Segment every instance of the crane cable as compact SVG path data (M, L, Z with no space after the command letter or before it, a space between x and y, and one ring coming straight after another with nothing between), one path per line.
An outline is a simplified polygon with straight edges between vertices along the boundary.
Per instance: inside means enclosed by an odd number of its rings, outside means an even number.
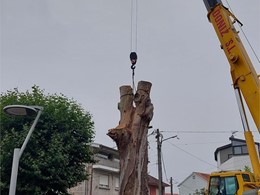
M132 87L135 93L135 80L134 82L135 71L137 60L137 31L138 33L137 28L137 10L138 6L137 5L137 0L131 0L131 29L130 42L131 40L130 47L130 59L132 66L131 64L132 74Z
M244 31L243 32L242 25L239 25L239 27L245 38L248 44L256 58L258 62L259 64L260 62L260 60L252 45ZM231 12L234 13L232 10L232 9L228 1L229 0L226 0L226 2Z

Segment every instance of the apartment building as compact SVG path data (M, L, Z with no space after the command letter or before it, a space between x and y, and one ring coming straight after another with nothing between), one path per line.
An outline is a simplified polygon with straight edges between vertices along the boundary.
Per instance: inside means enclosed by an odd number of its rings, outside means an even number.
M68 190L72 195L119 195L119 155L116 149L99 144L94 143L91 145L95 153L96 164L90 164L86 165L86 170L89 175L89 179L78 183L78 185ZM152 195L158 195L158 179L148 175L148 179L149 193ZM167 188L169 185L163 182L163 192L166 186Z

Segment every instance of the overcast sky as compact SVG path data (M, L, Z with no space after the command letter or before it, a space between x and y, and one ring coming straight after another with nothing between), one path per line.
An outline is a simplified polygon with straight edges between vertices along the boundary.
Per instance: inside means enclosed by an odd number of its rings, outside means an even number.
M149 81L153 84L151 92L151 99L154 106L154 115L149 133L158 128L162 131L164 138L176 135L181 139L173 139L163 142L163 156L166 173L162 173L165 181L171 177L176 181L175 187L194 171L208 173L217 169L214 159L214 152L216 148L230 143L229 139L232 131L240 131L234 136L243 139L243 131L230 77L228 62L222 50L212 25L208 22L206 9L202 0L185 1L181 0L145 0L138 1L137 34L137 48L138 60L135 72L135 83L141 80ZM131 0L13 0L1 0L1 92L17 88L21 91L30 90L33 85L37 85L48 93L62 93L78 102L93 115L96 133L95 142L112 147L116 145L106 134L109 129L117 126L120 116L117 106L119 99L119 87L123 85L132 85L129 56L131 49ZM243 30L259 58L260 55L260 0L229 0L230 7L238 19L244 24ZM157 177L156 150L155 135L150 135L149 140L150 174ZM260 66L243 35L239 33L259 75ZM255 140L259 142L260 138L253 123L251 127L254 132Z

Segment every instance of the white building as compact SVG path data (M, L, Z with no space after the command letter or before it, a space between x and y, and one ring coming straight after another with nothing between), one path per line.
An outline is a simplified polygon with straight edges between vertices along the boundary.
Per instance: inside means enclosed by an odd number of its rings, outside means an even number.
M218 169L222 171L235 170L244 170L246 166L252 169L251 163L250 160L248 153L247 146L245 140L237 139L232 136L230 139L231 143L220 147L216 149L214 153L215 157L215 159L217 162ZM179 189L179 194L182 195L193 195L197 193L195 192L200 192L201 189L207 189L208 182L209 176L208 174L194 172L188 176L185 180L178 185ZM260 144L255 142L255 146L257 151L258 156L259 156L260 148Z
M227 145L217 148L214 154L215 154L215 159L217 162L218 169L221 170L225 171L232 170L244 170L245 166L252 168L245 140L238 139L233 137L230 137L230 139L231 143ZM257 151L258 157L259 155L259 143L255 143L255 146Z
M178 185L179 189L179 195L195 195L197 191L198 192L199 192L204 189L207 189L208 182L209 176L209 174L201 173L197 172L193 172L183 181Z

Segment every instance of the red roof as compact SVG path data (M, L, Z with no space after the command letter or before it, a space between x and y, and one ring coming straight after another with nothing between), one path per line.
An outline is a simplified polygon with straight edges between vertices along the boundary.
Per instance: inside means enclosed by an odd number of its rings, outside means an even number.
M209 176L211 175L205 173L195 172L194 173L196 174L206 181L207 181L209 180Z
M150 175L148 175L148 185L151 186L157 186L158 188L159 184L159 180L154 177ZM169 187L170 185L166 183L163 182L162 185L164 187Z

